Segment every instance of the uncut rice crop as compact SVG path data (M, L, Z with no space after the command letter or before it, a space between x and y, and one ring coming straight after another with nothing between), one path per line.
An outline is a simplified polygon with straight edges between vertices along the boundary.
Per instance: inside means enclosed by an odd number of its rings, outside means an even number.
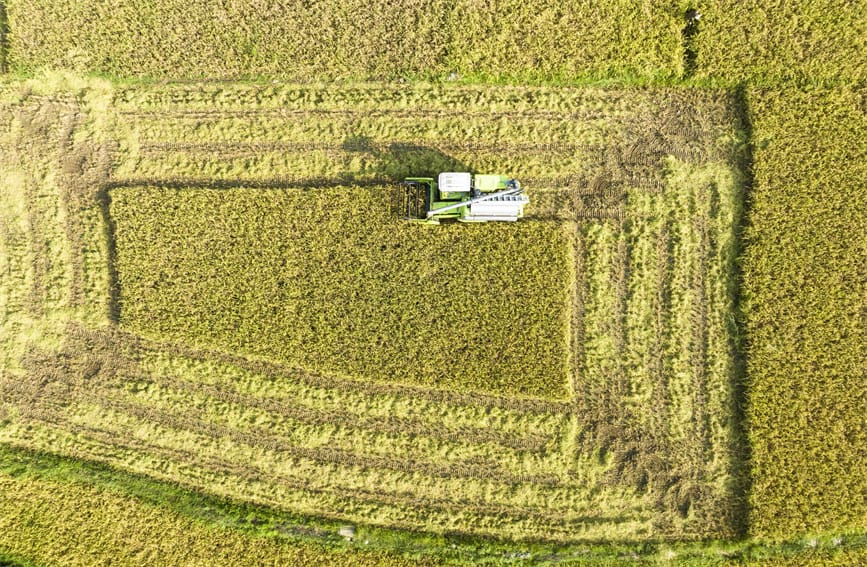
M430 386L557 398L567 395L566 304L569 267L564 231L554 223L427 227L399 221L393 210L394 191L385 187L347 187L305 190L170 190L151 188L112 190L111 214L116 224L118 280L121 290L121 324L143 334L261 356L322 372Z
M867 169L864 158L867 123L864 119L865 90L843 88L802 92L754 89L748 94L755 139L755 180L743 269L748 353L749 420L752 457L751 523L754 534L780 538L807 531L830 530L864 530L867 526L867 430L863 421L867 411L867 383L864 379L865 346L867 342L864 321L867 293L865 271L867 220Z
M11 30L9 62L12 69L29 71L46 66L122 76L173 78L216 78L267 77L299 80L349 78L445 77L451 75L519 75L567 78L571 75L609 76L618 72L644 77L677 74L680 64L680 15L674 1L633 3L623 0L588 3L554 0L531 4L511 1L485 3L474 0L402 0L386 3L372 3L359 0L295 3L259 0L218 4L204 0L165 0L147 5L101 0L11 0L7 3Z
M856 83L867 78L867 61L863 55L867 50L867 12L861 2L805 0L775 3L772 7L762 0L717 0L697 6L702 15L698 23L698 32L692 39L697 58L697 76L716 77L729 81L749 80L764 83L773 82L782 88L789 81L810 83L836 81Z
M447 53L448 68L458 72L497 76L521 76L534 79L567 79L583 75L656 77L678 75L681 65L681 15L676 2L650 2L547 0L529 3L518 0L495 0L491 2L476 0L457 0L449 25L454 32Z
M206 526L163 507L142 502L118 492L70 482L59 482L0 474L0 534L0 550L40 563L89 566L97 564L125 565L158 564L184 565L275 564L319 564L337 561L342 565L418 565L420 560L362 550L339 552L311 544L279 542L271 538L257 537L224 527Z

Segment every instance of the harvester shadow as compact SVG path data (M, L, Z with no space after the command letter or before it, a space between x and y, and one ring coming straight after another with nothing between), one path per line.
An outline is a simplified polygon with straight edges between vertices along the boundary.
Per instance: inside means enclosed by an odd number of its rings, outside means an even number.
M434 147L411 143L395 142L385 145L377 145L369 136L351 135L346 137L339 147L347 155L360 158L362 165L356 170L347 169L330 176L315 176L305 177L277 176L269 178L241 179L186 177L157 177L127 178L123 180L109 182L102 188L106 191L126 187L149 186L171 189L277 189L281 190L331 188L350 185L365 187L391 185L397 190L397 183L408 177L435 177L442 171L472 171L470 166Z
M110 213L111 198L108 184L102 184L94 195L102 220L107 257L108 281L108 294L107 317L111 323L116 324L120 322L121 297L117 266L116 224Z
M340 148L350 153L362 153L372 156L377 163L376 173L395 182L411 176L420 177L434 177L442 171L471 171L468 165L436 148L419 144L398 142L391 143L383 148L373 143L370 137L353 135L346 138Z
M399 215L399 182L408 177L425 177L436 178L439 173L446 171L473 171L468 165L436 148L413 143L393 142L384 147L374 144L369 136L352 135L346 138L341 147L345 152L362 154L372 157L377 169L376 176L385 180L392 194L390 200L393 215Z
M742 291L744 283L744 276L741 262L735 262L733 278L736 282L733 303L734 321L729 324L734 327L728 335L732 338L731 350L734 354L731 409L733 417L732 436L733 454L733 491L736 495L735 523L734 528L739 535L746 536L749 531L750 494L752 489L751 450L748 434L747 415L749 402L746 363L749 348L748 337L744 331L746 324L746 317L744 312ZM739 217L735 221L736 258L742 258L744 246L744 232L752 206L752 190L754 183L754 139L749 102L745 88L742 84L734 91L734 108L743 139L742 149L737 157L738 167L743 174L742 205Z
M4 74L8 72L8 67L9 35L10 31L8 21L8 15L5 0L0 0L0 74Z

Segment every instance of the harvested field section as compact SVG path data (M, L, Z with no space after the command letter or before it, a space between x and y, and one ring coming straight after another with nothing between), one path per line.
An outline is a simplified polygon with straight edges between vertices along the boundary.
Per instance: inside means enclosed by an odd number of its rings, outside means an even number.
M570 405L562 403L456 393L337 379L237 357L225 358L214 352L176 349L173 345L155 343L137 355L147 376L154 375L170 377L172 385L198 393L212 392L223 400L246 399L248 407L261 407L313 423L324 422L363 425L369 429L388 431L398 421L402 430L414 430L445 439L466 439L476 437L509 447L531 449L543 454L559 440L557 436L566 425L565 415ZM443 423L442 407L448 407L449 424Z
M63 229L66 214L58 193L57 165L53 162L58 153L57 146L66 143L70 125L76 118L77 110L71 101L58 101L40 105L5 105L0 112L11 119L9 128L0 141L4 150L0 156L0 184L4 203L8 205L9 214L4 216L6 243L9 248L8 261L18 263L19 269L6 270L7 277L22 279L8 284L11 289L27 287L27 296L20 305L11 305L11 312L36 318L68 307L72 276L68 265L70 253ZM37 138L35 143L28 138Z
M100 210L95 198L96 188L87 184L99 175L86 157L93 153L93 143L89 140L76 140L74 135L88 117L88 109L80 101L66 93L46 92L31 85L8 84L0 87L0 245L0 345L3 373L20 367L19 360L31 342L56 348L60 341L63 322L71 318L97 323L107 320L108 272L104 230L98 221Z
M663 160L668 154L693 165L728 160L731 154L733 98L722 92L701 93L685 90L561 89L430 85L426 87L363 83L342 89L291 85L246 86L217 83L198 86L180 85L119 90L115 95L117 133L120 138L113 184L185 187L252 187L271 188L390 183L411 175L434 174L447 169L518 173L533 202L527 213L535 219L576 220L623 217L623 203L628 192L662 190Z
M350 187L303 191L120 189L112 191L111 215L116 224L118 281L121 289L121 324L145 335L258 356L319 371L374 380L552 398L568 397L566 326L568 269L565 233L557 224L426 227L404 223L392 211L393 191L382 187Z
M432 527L491 534L561 540L576 534L590 539L607 534L647 533L652 519L650 501L598 485L605 468L589 461L577 463L562 457L560 434L571 430L569 415L551 415L553 408L523 409L500 407L484 413L456 405L439 403L438 416L426 411L415 419L432 421L430 430L407 437L407 430L388 430L379 419L341 421L347 409L317 407L316 392L284 381L285 377L250 374L226 363L209 362L207 371L187 357L150 351L139 339L70 327L65 350L55 355L34 350L25 360L26 377L3 381L0 398L11 401L2 408L17 418L0 432L4 442L101 461L201 489L296 511L399 527ZM411 401L396 393L391 398L357 387L354 411L375 416L377 404L413 406ZM257 386L258 393L246 393L245 411L230 407L233 393L245 384ZM294 419L305 434L301 441L279 431L280 420ZM550 440L541 447L508 442L527 437L527 433ZM439 433L459 427L477 435L457 438ZM382 454L376 449L386 443L396 448L395 454ZM341 449L341 436L350 433L354 442ZM172 400L172 393L194 393L183 400ZM268 388L288 390L278 397L264 388ZM606 515L599 515L599 502L606 502ZM461 510L461 520L454 519L454 510ZM138 359L154 361L139 367ZM251 415L265 421L251 423Z
M0 184L3 212L0 222L4 243L8 248L3 260L18 265L5 271L4 296L15 302L6 309L7 318L28 327L47 317L62 320L72 317L98 324L108 319L108 252L98 194L99 186L108 179L111 159L107 144L91 135L81 135L87 122L94 119L91 109L81 101L65 93L40 93L40 87L13 85L0 89L0 116L5 128L0 134ZM88 97L98 99L102 85L98 85ZM27 298L22 300L19 295L26 288Z
M579 230L576 252L583 274L577 285L581 327L576 337L576 376L573 384L582 415L589 416L580 440L585 451L593 451L609 464L608 482L658 495L657 505L674 513L659 517L657 529L679 532L686 526L735 534L743 503L739 491L731 486L744 480L735 475L741 458L740 443L732 429L731 417L737 371L731 321L734 297L730 279L736 252L734 230L739 211L741 178L738 172L720 164L696 168L670 158L664 175L666 186L660 195L639 194L628 203L625 220L586 225Z

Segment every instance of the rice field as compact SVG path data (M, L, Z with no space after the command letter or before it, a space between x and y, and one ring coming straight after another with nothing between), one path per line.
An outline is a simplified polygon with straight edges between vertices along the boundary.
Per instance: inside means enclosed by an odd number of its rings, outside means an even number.
M734 231L740 211L742 132L731 94L619 89L489 88L350 87L201 85L113 87L95 80L79 86L58 80L5 89L4 177L30 192L3 195L17 215L4 217L6 371L0 384L3 417L0 439L8 445L95 461L206 493L336 521L403 529L547 542L723 538L742 531L741 444L735 418L736 347L732 324ZM406 174L461 165L474 170L522 171L534 205L526 220L514 226L419 226L399 224L390 214L389 185ZM434 321L412 311L400 289L415 286L436 309ZM16 168L38 137L48 176ZM479 330L489 344L448 344ZM420 356L419 368L404 365L406 351ZM485 309L467 310L468 298ZM513 339L526 347L513 354Z
M53 564L522 564L855 565L865 563L867 510L864 365L865 272L865 11L854 2L704 2L402 0L387 3L164 0L155 3L0 0L0 565ZM532 201L517 224L414 226L398 220L392 205L398 180L450 170L514 174Z
M27 73L42 67L73 69L81 73L94 72L113 76L185 79L245 79L263 77L293 81L451 77L455 79L483 76L569 77L575 74L605 76L621 73L638 77L675 76L680 72L682 12L677 2L607 0L590 6L566 0L546 0L530 4L508 0L400 0L381 5L355 0L302 3L290 3L267 0L221 3L204 0L164 0L146 5L100 0L7 0L9 23L14 32L9 45L9 68Z
M745 81L755 85L788 88L803 84L826 85L862 84L867 77L867 66L862 55L867 49L867 13L859 2L802 0L774 4L753 0L741 1L720 0L696 6L702 14L693 42L696 53L696 75L705 78L724 78L731 81Z
M162 507L137 501L119 493L95 488L84 483L60 482L37 478L20 478L0 474L0 513L4 519L0 543L15 565L21 556L34 564L90 566L95 564L136 565L168 562L174 565L196 565L220 563L305 565L332 561L351 566L394 566L435 564L416 559L406 559L380 552L352 551L339 552L314 545L289 545L273 540L251 537L232 529L206 527L177 513L168 512ZM65 545L46 545L46 542L73 542Z
M797 531L863 531L867 525L867 428L867 385L863 379L865 367L865 256L867 252L867 169L864 161L867 124L864 119L865 89L836 88L793 93L758 88L748 93L758 146L755 156L757 167L751 224L745 234L749 244L744 264L746 328L752 338L748 366L750 385L748 418L753 452L752 525L755 533L778 539Z

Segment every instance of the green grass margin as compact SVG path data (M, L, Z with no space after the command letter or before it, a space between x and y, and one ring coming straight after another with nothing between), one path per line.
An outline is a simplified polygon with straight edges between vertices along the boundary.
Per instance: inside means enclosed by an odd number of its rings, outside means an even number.
M9 554L0 549L0 567L36 567L39 565L26 558L17 555Z

